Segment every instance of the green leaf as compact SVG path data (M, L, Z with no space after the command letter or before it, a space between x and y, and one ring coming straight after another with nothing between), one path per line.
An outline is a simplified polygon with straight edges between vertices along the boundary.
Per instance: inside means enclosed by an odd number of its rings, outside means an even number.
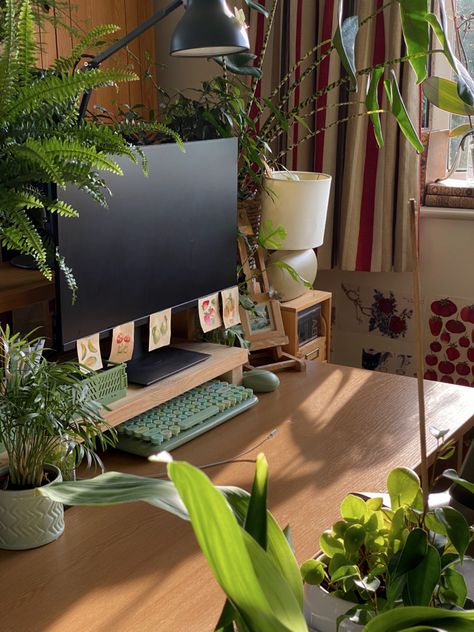
M391 579L394 580L404 575L413 569L422 562L427 552L428 540L426 532L420 528L416 528L409 533L397 563L394 571L391 575Z
M454 604L463 609L468 593L465 579L462 574L453 568L447 568L443 575L443 582L444 586L443 588L450 592L454 597Z
M360 549L365 540L366 532L364 526L357 524L353 524L355 525L350 525L344 534L344 546L346 550L349 554L354 553Z
M375 112L380 109L378 98L378 88L380 80L384 73L384 67L376 67L371 73L366 96L366 107L369 112L373 112L369 114L372 123L377 144L379 148L383 147L384 143L379 112Z
M409 571L407 575L406 589L407 600L404 605L411 605L426 606L430 605L434 591L439 581L441 572L441 563L439 553L433 546L429 544L424 558L415 568Z
M260 227L258 239L258 244L268 250L276 250L280 249L283 241L287 234L286 229L281 225L274 227L271 219L269 219L264 221Z
M303 581L308 584L313 585L320 585L324 579L325 575L325 567L323 563L319 560L310 559L303 563L301 567L301 573Z
M422 153L424 151L424 147L408 114L400 92L394 71L391 69L391 79L384 81L384 85L390 106L390 110L395 117L400 128L403 134L418 153Z
M232 55L220 56L216 56L212 58L221 66L224 67L233 74L237 75L254 77L260 79L263 74L261 69L251 63L257 56L247 53L236 53Z
M263 454L258 454L256 462L256 469L247 513L244 524L245 529L258 543L265 551L267 547L267 514L266 505L268 472L268 464Z
M448 469L443 471L442 475L450 480L463 487L472 493L474 493L474 483L460 477L454 469Z
M454 81L434 76L423 82L422 88L424 94L428 101L440 109L453 114L468 116L474 116L474 108L466 104L459 96L457 90L457 85Z
M464 125L460 125L449 131L449 137L452 138L463 136L474 129L471 125L467 124L462 124Z
M451 542L462 560L470 539L470 531L469 526L464 516L458 511L451 507L447 506L439 508L434 511L436 517L446 528L447 534Z
M430 46L429 35L429 28L426 19L428 12L428 0L399 0L403 33L410 62L417 76L417 83L421 83L426 78L427 72L427 52Z
M168 465L168 472L188 510L196 537L203 552L206 557L217 580L249 629L255 632L302 632L307 630L301 608L289 586L269 556L237 522L225 499L202 472L186 463L173 462Z
M392 510L398 510L400 507L412 505L419 494L420 488L420 480L416 473L411 469L404 467L400 467L392 470L387 479L387 487L390 497Z
M344 547L342 542L338 539L333 536L331 531L327 529L320 537L319 542L322 552L331 557L337 553L344 553Z
M438 629L448 632L468 632L472 631L474 619L474 610L468 611L460 611L444 610L439 608L435 608L416 606L406 606L408 607L399 608L382 613L367 623L364 632L398 632L419 629L434 630Z
M339 55L342 64L350 78L351 89L356 91L357 87L355 57L355 43L359 27L359 23L358 16L351 16L342 21L342 16L343 2L340 2L339 11L339 19L337 28L333 38L333 44Z
M368 510L365 501L361 498L352 494L348 494L343 500L340 507L341 516L346 520L356 520L362 522L364 522L368 514Z
M246 4L252 9L253 9L262 14L267 18L268 18L269 14L265 7L260 4L254 0L245 0Z
M308 281L301 276L295 268L286 262L282 260L275 260L270 264L287 272L293 280L298 283L302 284L309 289L313 289L313 285Z

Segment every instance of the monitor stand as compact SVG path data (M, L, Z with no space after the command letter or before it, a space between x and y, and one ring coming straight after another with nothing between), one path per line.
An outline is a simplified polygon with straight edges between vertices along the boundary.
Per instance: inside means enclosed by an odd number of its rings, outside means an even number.
M147 352L133 358L127 364L127 374L129 383L147 386L159 381L204 361L208 359L210 355L206 353L192 351L170 346L166 346L151 352Z

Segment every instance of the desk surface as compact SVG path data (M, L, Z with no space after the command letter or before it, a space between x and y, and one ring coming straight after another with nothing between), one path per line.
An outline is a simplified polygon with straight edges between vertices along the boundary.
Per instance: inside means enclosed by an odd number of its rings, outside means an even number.
M276 393L261 395L259 405L175 451L173 456L201 465L232 458L264 441L244 458L254 458L259 451L265 452L270 468L269 507L282 526L290 523L299 563L317 551L319 534L336 519L340 501L349 490L383 490L387 472L395 465L418 465L416 384L415 379L309 362L306 373L281 373L282 385ZM21 552L0 552L0 629L4 632L136 632L205 632L213 629L224 599L195 543L190 525L144 503L135 504L101 508L74 507L66 511L66 531L58 541L39 549ZM427 424L450 429L450 436L457 437L474 425L474 389L430 382L426 384ZM207 469L215 483L250 487L254 468L252 463L240 462ZM122 453L111 453L106 460L108 468L150 475L160 473L163 467ZM429 435L429 451L435 448L435 440ZM278 431L275 437L265 440L275 427Z

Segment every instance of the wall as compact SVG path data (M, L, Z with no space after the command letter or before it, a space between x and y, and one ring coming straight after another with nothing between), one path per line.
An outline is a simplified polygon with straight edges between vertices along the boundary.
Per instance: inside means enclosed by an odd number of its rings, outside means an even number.
M420 254L422 290L424 302L423 313L425 355L436 356L428 361L437 363L424 369L436 372L436 378L454 382L466 380L472 385L474 381L474 342L473 323L462 321L461 308L474 304L474 212L443 209L423 208L420 228ZM315 286L319 289L333 291L334 297L333 362L353 366L361 366L364 348L366 368L370 365L376 369L413 375L415 371L415 344L412 294L412 274L358 273L335 271L319 271ZM431 308L434 302L448 297L456 306L456 312L449 316L441 316L442 330L432 335L428 320L436 317ZM448 320L460 321L467 331L456 333L445 331ZM455 370L450 374L440 373L440 363L450 361L458 352L460 356L453 360ZM377 301L374 297L375 291L379 291L384 299L392 300L393 295L395 303ZM438 342L442 349L434 353L428 346L433 342ZM388 325L391 315L396 317L392 331ZM470 346L464 347L460 343L460 338L467 338ZM468 365L469 375L462 375L466 370L464 363ZM380 308L387 308L386 319ZM379 309L372 309L373 303L378 303ZM448 334L451 341L443 340Z

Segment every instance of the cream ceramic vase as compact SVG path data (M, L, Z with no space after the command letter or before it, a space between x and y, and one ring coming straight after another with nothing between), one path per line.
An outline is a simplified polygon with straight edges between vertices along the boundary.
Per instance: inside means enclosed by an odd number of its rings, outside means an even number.
M64 532L64 509L62 503L55 502L37 494L35 489L27 489L25 490L0 490L0 548L15 550L32 549L50 543L59 537ZM61 473L58 468L52 465L46 465L44 469L51 473L51 478L56 482L62 482ZM8 467L2 467L0 471L0 480L8 471Z
M271 287L276 291L280 300L285 301L293 300L307 292L307 288L302 281L293 279L286 269L274 265L277 261L281 261L292 267L300 276L303 279L312 285L316 278L317 270L317 259L314 249L310 248L306 250L276 251L270 255L267 265L267 273Z

